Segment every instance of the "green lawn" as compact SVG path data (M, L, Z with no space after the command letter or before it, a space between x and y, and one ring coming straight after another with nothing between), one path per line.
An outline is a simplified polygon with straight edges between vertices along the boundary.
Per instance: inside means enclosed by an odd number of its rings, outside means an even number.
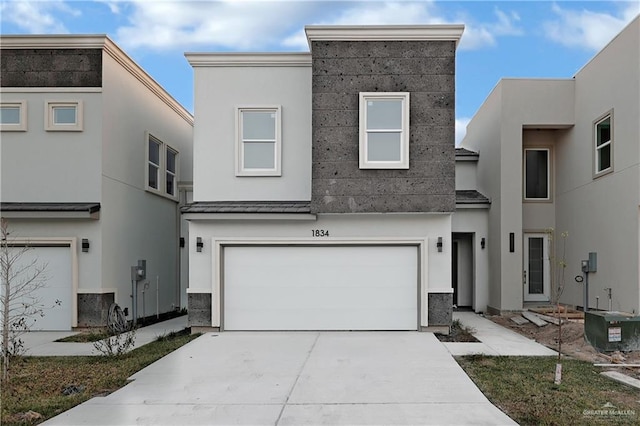
M640 425L640 390L616 382L599 374L603 369L594 366L590 363L576 360L562 360L563 368L562 385L553 385L557 357L499 357L469 356L456 358L459 363L490 401L500 408L520 425Z

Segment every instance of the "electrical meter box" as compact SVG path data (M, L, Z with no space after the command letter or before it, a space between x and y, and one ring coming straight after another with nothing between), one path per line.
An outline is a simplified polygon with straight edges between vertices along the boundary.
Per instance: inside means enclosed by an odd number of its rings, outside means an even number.
M624 352L638 350L640 349L640 316L636 316L628 313L608 311L589 311L585 313L585 338L594 348L601 352L623 351Z

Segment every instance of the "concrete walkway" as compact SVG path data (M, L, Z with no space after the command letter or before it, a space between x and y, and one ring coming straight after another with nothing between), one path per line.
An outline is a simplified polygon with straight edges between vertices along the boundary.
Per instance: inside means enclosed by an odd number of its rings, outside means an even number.
M550 349L545 346L525 337L518 333L497 324L490 320L472 312L454 312L453 319L458 320L465 326L473 330L473 334L480 342L450 342L443 343L452 355L456 356L480 354L494 356L552 356L557 355L557 352Z
M23 334L21 337L25 344L26 351L26 355L31 356L92 356L103 355L95 349L93 342L86 343L56 342L56 340L73 335L78 334L78 332L55 332L35 331ZM135 336L135 345L130 349L134 349L154 341L157 337L171 333L183 330L187 327L187 315L176 318L137 329Z
M231 424L260 425L516 425L512 420L489 402L432 333L403 332L226 332L205 334L132 376L133 382L106 397L96 397L44 423L48 425L227 425Z

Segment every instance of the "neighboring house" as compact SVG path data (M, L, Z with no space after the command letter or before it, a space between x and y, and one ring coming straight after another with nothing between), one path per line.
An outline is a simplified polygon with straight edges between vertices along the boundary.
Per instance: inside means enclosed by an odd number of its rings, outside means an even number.
M449 329L452 311L452 218L456 209L454 129L455 51L463 26L306 26L311 53L186 53L195 74L194 177L193 202L181 209L189 224L189 317L191 326L227 330L400 330Z
M583 285L576 282L573 277L581 274L581 261L588 259L590 251L597 253L596 271L589 274L589 308L608 309L607 288L612 289L612 310L640 313L640 81L640 18L636 18L574 76L568 79L504 79L499 82L469 124L463 146L478 153L477 189L491 199L486 247L489 253L489 273L488 310L494 312L520 310L531 304L549 303L553 297L551 265L566 256L567 267L564 272L564 292L560 300L571 305L583 306ZM546 231L551 228L556 229L552 241ZM562 232L569 232L566 240L561 237Z
M46 263L47 287L36 293L47 307L57 299L63 303L38 319L33 329L66 330L76 327L105 325L110 304L115 302L132 313L132 291L131 268L141 260L146 260L146 277L138 282L138 316L167 312L181 307L179 252L180 229L179 204L184 195L179 184L192 180L192 116L127 55L106 36L1 36L0 41L1 54L0 123L1 151L1 216L8 219L13 243L34 246L25 259Z

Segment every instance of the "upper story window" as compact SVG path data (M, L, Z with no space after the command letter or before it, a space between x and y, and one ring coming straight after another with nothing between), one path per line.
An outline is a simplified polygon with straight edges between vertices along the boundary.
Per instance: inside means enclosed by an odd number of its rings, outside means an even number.
M524 168L524 182L525 200L535 200L539 201L550 200L550 149L535 149L525 149Z
M236 176L281 176L281 110L279 106L273 107L239 107L236 111L237 130L236 151Z
M26 101L17 101L13 102L4 102L0 103L0 131L27 131L27 126Z
M45 129L48 131L83 131L83 110L81 101L48 101L45 105Z
M602 118L595 122L594 129L595 127L595 151L594 155L595 167L594 171L596 176L611 171L613 166L613 143L612 120L612 114L608 113Z
M151 134L147 134L146 169L146 189L157 194L166 196L173 199L177 199L178 193L177 189L178 173L178 160L179 156L178 151L169 146Z
M166 193L172 196L177 196L177 151L167 146L166 149L166 156L165 187Z
M360 93L360 141L359 148L360 168L383 169L409 169L409 93L403 92L391 92L389 93Z

